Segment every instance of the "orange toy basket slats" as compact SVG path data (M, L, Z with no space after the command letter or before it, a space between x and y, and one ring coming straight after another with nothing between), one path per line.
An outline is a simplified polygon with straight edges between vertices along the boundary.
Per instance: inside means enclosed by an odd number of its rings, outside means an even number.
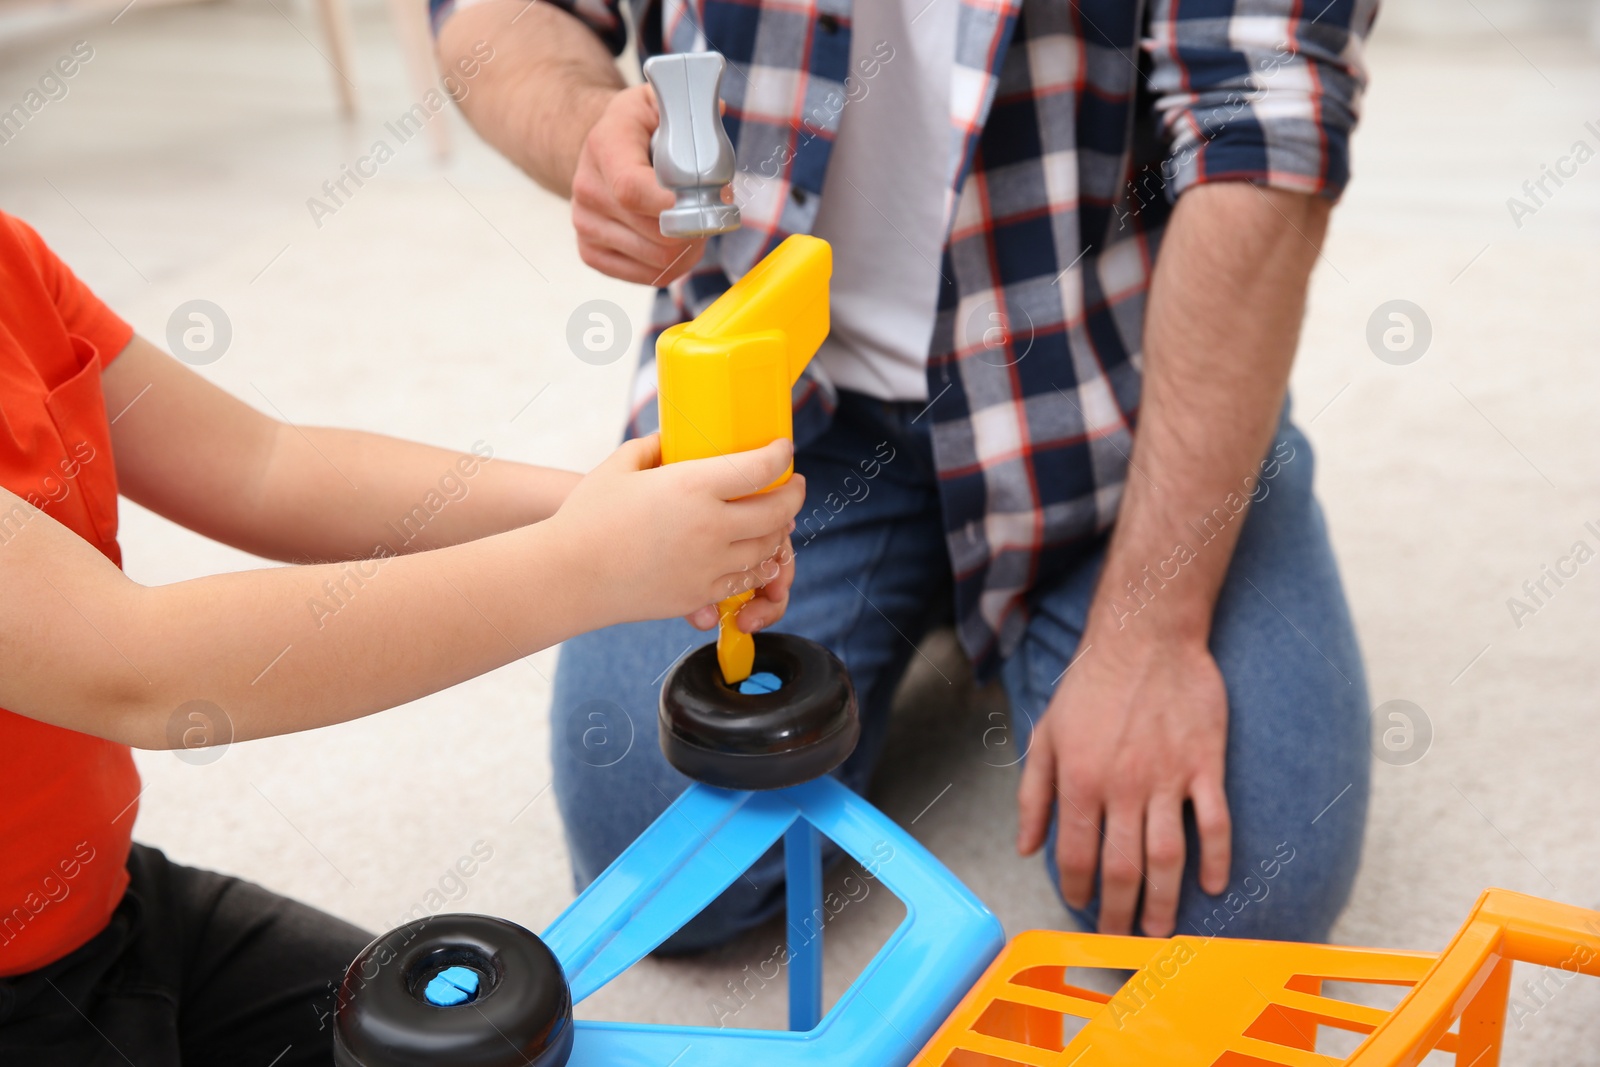
M913 1067L1007 1067L1415 1067L1432 1051L1453 1053L1460 1067L1497 1067L1512 962L1519 960L1591 975L1600 974L1600 913L1500 890L1488 890L1443 954L1198 937L1154 939L1046 931L1022 933L1008 945L914 1061ZM1408 988L1392 1011L1323 995L1326 981ZM1115 995L1108 995L1067 983L1067 968L1113 968L1135 973ZM1347 1058L1316 1052L1319 1026L1367 1036ZM1067 1019L1085 1020L1074 1035Z
M1460 1019L1461 1042L1456 1061L1464 1067L1497 1067L1512 962L1525 962L1600 977L1600 912L1493 888L1480 896L1473 912L1425 976L1380 1027L1348 1058L1349 1067L1415 1067L1426 1056L1426 1043Z

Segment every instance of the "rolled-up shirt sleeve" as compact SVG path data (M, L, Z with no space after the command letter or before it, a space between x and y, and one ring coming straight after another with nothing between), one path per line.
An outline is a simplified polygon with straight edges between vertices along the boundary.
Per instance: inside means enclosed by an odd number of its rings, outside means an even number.
M614 56L620 55L627 43L627 28L619 7L619 0L526 0L531 3L549 3L577 18L597 34ZM429 0L429 18L435 35L454 11L470 7L485 0Z
M1167 193L1174 199L1192 185L1217 181L1240 181L1338 199L1350 177L1350 140L1367 80L1362 49L1376 12L1377 0L1152 0L1145 50L1151 58L1150 81L1168 152L1163 171Z

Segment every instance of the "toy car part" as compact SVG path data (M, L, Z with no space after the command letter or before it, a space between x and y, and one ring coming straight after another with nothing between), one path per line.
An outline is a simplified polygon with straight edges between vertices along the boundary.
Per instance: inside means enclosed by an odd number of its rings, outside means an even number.
M824 647L804 638L779 632L754 635L753 672L740 686L726 683L712 644L704 645L677 663L660 689L659 730L661 748L672 766L690 778L727 789L763 790L795 785L825 775L847 759L860 737L859 715L853 686L843 664Z
M723 202L722 192L734 177L735 153L719 114L720 85L725 66L724 57L716 52L661 54L644 62L644 75L654 90L660 119L651 140L653 163L659 184L676 193L676 206L661 213L659 223L662 236L680 238L702 237L739 229L739 207Z
M761 447L781 437L792 439L792 387L828 333L831 248L825 241L804 235L790 236L693 320L666 328L656 343L656 360L662 455L664 463L721 456ZM738 630L733 619L752 591L745 588L719 603L718 661L729 684L744 680L752 669L754 650L749 636ZM787 481L793 465L773 485ZM772 487L751 485L751 494Z
M439 916L406 924L374 942L353 961L341 990L336 1020L337 1067L562 1067L664 1067L676 1063L710 1067L904 1067L1004 943L1000 923L945 867L895 823L831 777L753 794L693 784L537 938L507 922L476 916ZM790 1029L784 1031L571 1020L571 1006L604 987L696 916L780 840L785 844L788 919L787 972ZM831 839L859 868L859 877L900 899L907 916L829 1012L822 1012L822 946L827 916L821 866L821 838ZM451 967L471 972L479 984L462 979Z
M659 945L712 902L778 841L783 840L787 865L789 1031L578 1021L571 1062L575 1067L668 1064L691 1049L682 1061L706 1067L795 1067L824 1063L840 1067L903 1067L1004 943L999 921L943 865L885 815L830 776L785 789L751 793L693 784L542 935L564 968L578 1003ZM820 837L831 839L870 883L896 896L907 916L830 1011L822 1013L822 945L826 916L820 857Z
M1493 1067L1499 1063L1512 963L1516 960L1600 977L1600 913L1492 888L1481 895L1471 914L1443 954L1191 936L1157 939L1043 931L1020 933L1000 955L915 1060L913 1067L965 1067L972 1064L1095 1067L1153 1064L1175 1067L1242 1065L1301 1067L1417 1067L1434 1051L1452 1054L1459 1067ZM1323 982L1363 983L1411 987L1392 1012L1324 995ZM1137 972L1112 996L1066 983L1067 967L1127 969ZM1316 1052L1319 1026L1368 1035L1346 1059ZM1072 1036L1065 1022L1070 1016L1087 1021Z
M516 924L482 915L445 915L412 921L371 942L350 965L340 988L334 1028L334 1062L337 1067L558 1067L567 1062L573 1039L572 997L558 961L539 938Z

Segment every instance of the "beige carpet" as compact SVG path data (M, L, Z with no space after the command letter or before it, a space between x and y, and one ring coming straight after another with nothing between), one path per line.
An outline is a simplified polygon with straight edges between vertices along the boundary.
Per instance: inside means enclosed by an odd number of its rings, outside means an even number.
M1590 823L1600 806L1596 704L1600 563L1586 565L1517 626L1506 602L1581 539L1600 549L1600 452L1594 437L1600 162L1590 162L1517 227L1505 202L1581 138L1600 148L1600 77L1589 45L1516 33L1434 43L1385 39L1380 28L1355 173L1318 270L1295 386L1299 414L1319 449L1319 482L1368 658L1374 702L1405 698L1424 709L1434 736L1424 759L1404 767L1379 763L1363 874L1336 937L1343 942L1438 949L1488 884L1600 906L1600 867ZM203 373L247 399L295 421L363 426L462 448L484 439L501 455L583 468L604 455L620 427L629 360L599 368L576 360L563 341L566 316L584 299L614 299L642 326L646 291L601 278L578 263L563 209L475 141L452 113L460 150L441 168L417 138L319 228L305 201L371 146L409 102L382 7L357 8L357 72L365 109L353 128L338 123L314 22L303 8L227 0L206 6L144 11L0 48L0 103L10 105L77 39L90 40L95 56L0 155L0 205L32 221L99 291L156 340L179 302L204 297L224 307L234 326L232 349ZM182 860L241 873L377 929L440 890L455 908L501 914L538 929L572 897L549 779L546 713L554 650L413 705L314 735L237 745L208 767L149 752L138 834ZM949 684L925 667L903 693L897 739L874 796L988 900L1012 932L1063 920L1036 864L1011 855L1014 775L984 765L981 734L1002 699ZM597 1016L704 1023L725 982L771 951L775 927L706 962L644 965L584 1008ZM1512 1027L1513 1064L1600 1063L1600 993L1577 982ZM254 562L128 506L123 540L131 576L152 584ZM897 905L880 895L844 912L827 945L834 994L898 920ZM1432 346L1411 365L1381 363L1365 342L1369 315L1393 298L1414 301L1431 321ZM737 1018L738 1024L781 1025L784 995L776 986ZM480 841L493 855L463 884L447 872ZM947 639L929 651L947 675L960 668Z

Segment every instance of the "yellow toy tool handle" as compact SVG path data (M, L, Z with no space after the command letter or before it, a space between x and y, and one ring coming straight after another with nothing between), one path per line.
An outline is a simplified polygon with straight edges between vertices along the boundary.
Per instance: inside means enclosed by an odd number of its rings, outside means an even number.
M791 389L829 331L828 281L831 275L831 248L824 240L804 235L790 236L695 319L666 329L657 341L658 400L664 463L711 457L759 448L781 437L793 439ZM736 684L749 676L754 663L754 641L733 624L740 608L754 596L750 588L719 602L718 660L727 683ZM793 467L772 484L783 484Z
M754 664L754 641L752 636L739 630L735 624L739 610L754 597L754 590L747 590L718 602L719 624L717 643L717 658L725 680L730 684L736 684L748 678L752 672Z

